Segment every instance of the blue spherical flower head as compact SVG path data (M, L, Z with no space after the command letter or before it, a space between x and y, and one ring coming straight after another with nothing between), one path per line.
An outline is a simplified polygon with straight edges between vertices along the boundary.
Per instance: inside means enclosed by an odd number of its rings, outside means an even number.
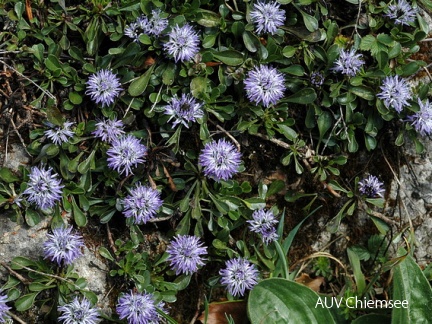
M93 135L99 138L103 141L110 143L117 138L121 136L125 133L123 129L124 129L124 125L122 121L115 118L116 119L108 119L102 120L97 123L96 124L96 130L92 132Z
M313 72L310 76L310 82L313 86L317 87L321 87L325 80L323 73L319 72Z
M286 88L284 82L284 76L275 68L270 67L266 65L260 65L249 71L245 80L244 81L246 93L249 100L257 105L261 103L268 108L271 104L275 105L284 96L284 92Z
M130 190L130 193L123 201L124 210L123 211L124 216L128 218L132 218L134 224L144 224L155 217L157 212L162 205L163 202L160 198L160 192L147 186L143 186L138 183L134 189Z
M138 42L139 40L139 36L141 35L140 24L137 22L133 22L127 26L124 31L125 36L129 37L129 38L133 39L134 42Z
M122 90L119 78L111 70L103 69L98 72L90 76L87 82L87 87L86 94L90 95L91 99L98 104L102 104L102 106L108 106L113 103L115 99L119 96L121 90Z
M197 118L201 118L205 115L202 109L203 104L196 101L196 99L189 94L182 94L181 98L174 96L171 100L169 104L165 108L165 114L170 116L169 121L174 119L173 126L174 127L181 123L186 127L189 128L189 122L195 122Z
M63 226L58 228L53 229L52 234L47 234L48 239L43 245L44 257L56 263L60 266L63 264L68 265L72 264L75 260L83 254L80 248L84 247L84 242L82 236L78 233L74 231L72 226Z
M8 311L12 308L8 306L7 307L6 301L7 303L7 298L8 298L6 294L1 294L1 290L0 293L0 323L6 323L6 321L10 318L8 314Z
M284 25L285 21L285 11L280 9L280 4L275 1L272 1L267 3L259 1L255 5L254 3L254 7L250 14L252 22L256 25L256 32L259 34L264 33L275 34L278 28Z
M58 311L63 314L57 319L65 324L98 324L101 320L99 317L99 312L97 308L92 307L90 301L85 298L80 299L76 296L71 303L58 307Z
M358 182L359 188L359 192L369 198L383 197L385 190L382 185L384 185L376 176L370 175L368 177Z
M65 122L62 127L53 125L54 126L50 129L45 131L44 133L47 137L51 139L54 144L60 145L65 142L67 142L69 138L73 137L74 133L70 128L74 123L72 122Z
M243 296L246 290L251 290L257 283L259 273L255 265L250 262L246 259L240 257L226 261L226 268L219 271L219 273L222 277L220 282L227 287L229 293L233 296Z
M241 155L232 144L223 139L220 140L207 143L199 156L199 164L203 167L203 171L206 176L211 178L218 182L232 178L233 175L238 172L241 162Z
M148 31L147 31L149 35L153 35L158 36L167 28L168 24L168 19L163 17L164 16L163 12L159 9L155 9L153 10L152 11L152 16L149 21L149 27Z
M430 135L432 132L432 106L429 102L429 100L422 102L420 98L418 98L418 103L421 109L413 115L409 116L408 120L417 132L422 136Z
M183 274L189 275L197 272L199 267L204 265L204 260L203 256L207 254L207 248L203 247L203 243L196 236L184 235L178 235L171 241L170 245L166 251L169 255L168 259L166 259L170 262L171 268L176 271L176 275Z
M58 178L58 174L52 172L52 168L45 169L44 167L32 167L29 176L29 180L27 184L27 189L22 193L28 196L27 200L31 203L35 204L38 208L43 210L54 207L57 201L61 199L63 186Z
M148 324L159 323L159 317L156 308L154 297L152 294L144 292L145 293L134 293L132 290L128 293L124 293L119 299L116 308L117 313L120 319L127 319L128 324Z
M267 210L261 209L253 212L252 216L252 220L248 220L249 226L250 231L254 232L262 236L262 239L265 244L268 244L278 239L278 235L277 235L275 226L278 222L271 210Z
M400 25L408 25L414 22L416 17L417 12L417 8L413 8L410 3L405 0L397 0L397 3L389 5L386 11L386 16L394 20L395 24Z
M196 31L188 24L181 27L177 25L168 33L169 39L164 45L164 49L169 55L174 57L175 62L185 62L191 60L199 51L199 37Z
M355 76L358 73L365 62L364 62L362 54L357 54L354 48L349 51L341 50L339 57L336 61L333 70L335 71L351 77Z
M383 100L385 106L388 108L393 107L399 114L405 106L409 106L408 100L411 99L411 91L410 87L406 81L398 76L393 76L389 77L386 77L383 82L383 85L380 87L382 91L376 96Z
M127 176L132 173L132 167L136 167L137 165L145 162L145 156L147 153L147 147L141 143L137 138L131 135L127 135L114 139L111 144L112 146L107 150L108 160L108 166L112 169L116 170L120 174L126 173L126 177Z

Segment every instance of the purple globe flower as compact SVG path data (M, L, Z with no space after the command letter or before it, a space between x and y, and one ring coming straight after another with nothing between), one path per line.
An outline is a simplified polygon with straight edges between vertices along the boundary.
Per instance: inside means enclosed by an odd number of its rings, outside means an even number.
M207 143L199 156L199 163L203 168L204 174L218 182L230 179L234 174L238 172L241 162L241 155L232 144L223 139L220 140Z
M134 189L130 190L130 194L123 200L123 204L124 208L123 212L124 216L128 218L132 218L134 224L144 224L155 217L158 209L161 207L163 202L160 198L160 194L158 191L147 186L143 186L138 183Z
M173 126L174 127L180 123L189 128L189 122L195 122L197 118L201 118L205 115L202 109L203 104L198 102L189 94L182 94L181 99L176 96L172 98L170 102L165 108L165 114L171 116L168 121L174 119Z
M128 324L150 324L159 323L159 316L157 312L153 294L143 292L145 293L134 293L132 290L128 293L124 293L119 299L116 308L118 314L120 319L127 319Z
M82 236L78 233L73 231L73 226L63 226L58 228L53 229L52 234L47 234L48 239L43 245L44 257L56 263L60 266L63 264L66 265L72 264L75 260L83 254L80 248L84 247L84 242Z
M259 273L255 265L251 263L246 259L240 257L226 261L226 268L219 271L219 273L222 277L220 282L227 287L228 291L232 296L243 296L246 290L251 290L257 283Z
M152 14L150 18L145 15L138 17L135 22L133 22L126 27L124 31L125 35L131 38L138 43L140 35L144 34L158 36L167 28L168 24L168 19L163 17L164 13L159 9L154 9L156 10L152 10Z
M45 169L44 167L32 167L29 176L29 180L27 184L27 189L22 193L28 196L28 201L36 205L40 209L44 210L53 207L60 199L62 195L62 190L63 186L58 178L58 174L52 173L52 168Z
M127 176L132 173L132 167L136 167L137 165L145 162L145 156L147 152L147 147L141 143L138 139L131 135L128 135L113 139L111 148L107 149L108 160L108 166L112 169L117 170L117 172L121 174L125 173Z
M362 54L357 54L354 48L349 51L341 50L339 57L336 61L333 70L335 71L351 77L356 75L363 65L365 63L362 57Z
M359 192L369 198L374 198L378 196L382 198L385 191L383 187L384 184L376 177L376 176L370 175L368 177L358 182L359 188Z
M182 27L175 26L168 35L169 39L167 43L164 44L164 48L168 54L174 57L175 62L183 62L191 60L199 51L199 37L196 31L188 23Z
M275 34L278 28L284 25L285 21L285 11L280 9L280 4L276 2L269 2L267 3L259 1L255 5L254 3L254 7L250 14L252 22L256 25L256 31L258 34L265 33Z
M127 26L124 31L125 36L126 36L134 40L134 42L138 42L139 41L139 37L141 33L140 26L138 22L133 22Z
M61 145L62 143L67 142L70 137L73 137L74 133L70 128L74 123L72 122L65 122L62 127L58 126L52 125L53 127L50 129L45 131L44 134L53 141L53 143L57 145Z
M248 220L249 226L250 231L254 232L262 236L262 239L265 244L268 244L278 239L278 235L277 235L275 226L278 222L271 210L267 210L261 209L253 212L252 216L252 220Z
M417 8L413 8L410 3L405 0L398 0L396 4L389 5L386 11L386 16L395 21L395 24L402 25L408 25L415 21L416 16L417 12Z
M115 139L121 136L125 133L123 129L124 125L122 121L115 118L115 119L112 120L108 119L102 120L97 123L96 124L96 130L92 132L93 135L99 138L103 141L110 143Z
M1 294L1 290L0 293L0 323L6 323L6 321L10 318L8 314L8 311L12 308L8 306L7 307L6 301L7 303L7 298L8 298L6 294Z
M168 24L168 19L161 17L165 14L159 9L154 9L156 10L152 10L152 16L149 20L148 29L143 31L147 32L149 35L153 35L158 36L167 28Z
M71 303L58 307L58 311L63 314L57 319L65 324L95 324L100 322L101 320L99 317L99 312L97 308L93 308L90 302L85 297L80 301L76 296Z
M324 75L320 72L313 72L310 76L310 82L313 86L318 87L319 87L323 84L325 80Z
M421 109L413 115L409 116L408 120L417 132L422 136L430 135L432 132L432 107L428 100L423 103L418 97L418 103Z
M185 235L178 235L171 241L170 245L166 251L169 255L167 260L170 261L171 268L176 271L176 275L183 274L189 275L197 272L200 266L204 265L204 260L202 256L207 254L207 247L203 247L203 243L199 241L199 238L195 236Z
M103 69L98 72L90 76L87 82L87 89L86 94L90 95L91 99L98 104L100 103L104 106L108 106L113 103L115 99L119 96L120 91L122 90L119 78L111 70Z
M408 100L411 99L411 91L410 87L406 81L398 76L393 76L389 77L386 77L383 82L383 85L380 87L382 91L376 96L384 101L384 105L388 108L393 107L399 114L405 106L409 106Z
M266 65L260 65L249 71L245 80L244 81L246 93L249 100L257 105L261 103L267 108L271 104L275 105L284 95L285 88L284 81L284 76L275 68L270 67Z

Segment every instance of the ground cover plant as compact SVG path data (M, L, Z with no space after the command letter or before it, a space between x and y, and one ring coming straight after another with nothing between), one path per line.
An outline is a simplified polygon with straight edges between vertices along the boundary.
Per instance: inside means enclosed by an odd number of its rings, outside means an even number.
M29 258L18 256L6 264L11 274L0 291L0 322L24 319L37 310L37 323L151 323L202 322L347 323L351 321L423 322L432 308L423 301L432 299L430 267L422 271L414 259L415 243L411 227L397 222L384 207L397 159L388 162L387 156L396 156L405 142L412 141L420 154L424 149L422 142L432 131L432 108L429 83L414 85L409 81L421 72L429 76L430 61L428 11L432 9L431 1L318 0L242 1L115 1L99 0L77 1L32 1L2 0L0 7L2 25L0 53L3 125L31 158L31 165L16 170L0 169L1 216L32 227L47 217L51 220L42 255ZM73 267L86 243L81 231L92 227L104 233L105 239L98 243L99 256L109 267L110 303L101 309L85 278L78 276ZM302 228L323 218L326 232L337 234L342 223L356 229L360 215L366 216L366 230L344 249L346 253L334 256L327 250L311 252L311 242L302 241ZM409 308L351 308L355 299L367 301L409 300ZM165 241L164 249L155 253L148 245L147 234L157 232ZM319 300L340 299L340 307L316 307ZM374 156L375 164L362 159L363 154Z

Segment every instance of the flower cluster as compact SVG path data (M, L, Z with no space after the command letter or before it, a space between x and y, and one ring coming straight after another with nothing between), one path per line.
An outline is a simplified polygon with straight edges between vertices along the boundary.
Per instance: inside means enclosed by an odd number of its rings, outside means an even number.
M276 232L275 226L278 222L271 210L267 210L261 209L253 212L252 216L252 220L248 220L247 223L249 223L249 228L251 231L261 235L262 239L265 244L268 244L278 239L278 235Z
M189 122L195 122L197 118L201 118L205 115L202 109L203 104L198 102L189 94L182 94L181 98L174 96L171 100L169 104L165 106L165 114L170 116L169 121L174 118L173 127L177 126L178 124L182 124L189 129Z
M154 297L151 293L134 293L132 290L128 293L124 293L119 299L116 308L118 314L120 319L127 319L128 324L148 324L159 323L159 316L157 312Z
M35 204L39 208L43 210L54 207L55 203L60 200L62 194L62 190L63 186L58 178L58 174L52 172L52 168L45 169L44 167L32 167L29 176L29 180L27 184L27 187L23 194L28 196L28 201Z
M334 71L339 72L345 75L352 77L358 73L365 62L364 62L362 54L357 54L354 48L349 51L341 50L338 60L337 59L333 68Z
M97 308L92 307L90 301L84 298L80 301L78 297L75 297L72 302L58 307L58 311L62 313L58 320L65 324L98 324L101 320L99 317L99 312Z
M225 264L226 268L219 271L219 273L222 277L220 282L227 287L229 293L233 296L243 296L246 290L251 290L257 283L259 273L255 265L250 262L246 259L239 257L234 259L228 260Z
M280 9L280 4L276 2L269 2L267 3L259 1L254 5L254 7L250 14L252 22L256 25L256 32L259 34L264 33L275 34L278 28L284 25L285 21L285 11Z
M65 122L62 127L58 126L52 125L51 129L45 131L44 134L53 141L54 144L60 145L63 143L67 142L69 138L73 137L74 133L70 128L74 123L72 122Z
M86 94L90 95L91 99L98 104L102 104L102 106L108 106L113 103L115 99L119 96L121 90L122 90L119 78L111 70L103 69L90 76L87 82L87 87Z
M432 132L432 106L428 99L424 102L418 97L418 103L420 107L420 110L414 114L408 117L408 121L410 121L415 130L422 136L430 135Z
M124 125L122 121L121 120L113 119L103 119L105 120L100 120L96 125L96 130L91 133L95 136L99 138L103 141L110 143L117 138L121 136L125 133L123 129L124 129Z
M199 164L203 167L203 171L205 175L219 182L222 180L229 180L239 169L241 161L241 155L232 144L223 139L220 140L207 143L199 156Z
M7 312L11 309L6 303L8 298L6 294L1 294L1 290L0 292L0 323L6 323L6 319L7 321L9 318L9 316Z
M137 18L135 22L133 22L126 27L124 31L124 34L138 43L140 35L144 34L157 36L161 35L163 31L167 28L168 24L168 19L164 17L164 13L159 9L154 9L156 10L152 10L151 17L144 15Z
M397 0L397 3L389 5L386 11L386 16L395 21L395 24L402 25L408 25L414 22L417 12L417 8L413 8L410 3L405 0Z
M129 195L123 200L123 204L124 208L123 213L125 217L133 219L134 224L144 224L155 217L157 210L161 207L163 202L160 198L160 193L156 190L150 187L137 184L135 188L131 190Z
M198 34L191 25L187 24L181 27L178 25L174 26L168 35L170 39L164 44L164 48L167 53L174 58L175 62L185 62L191 60L199 51L199 38Z
M47 234L48 238L43 245L44 257L56 263L60 266L63 264L66 265L72 264L75 260L83 254L80 248L84 247L84 242L82 236L78 233L73 232L73 226L65 227L67 226L64 226L53 229L52 234Z
M284 83L284 76L275 68L270 67L266 65L260 65L251 70L244 81L246 93L249 100L257 105L261 103L268 108L271 104L275 105L284 96L284 92L286 89Z
M376 177L376 176L370 175L368 177L360 181L359 182L359 192L369 198L381 197L382 198L385 191L383 187L384 184Z
M382 91L376 96L384 101L384 105L388 108L393 107L399 114L405 106L409 106L408 100L411 99L411 90L408 84L405 79L403 79L396 75L397 76L386 77L383 82L382 86L380 87Z
M113 139L111 146L107 151L108 159L107 157L108 166L112 169L116 170L120 174L126 173L126 177L127 176L132 173L132 167L136 167L137 165L145 162L145 156L147 153L147 147L140 143L139 139L131 135L126 135Z
M169 254L168 261L170 262L172 269L176 271L176 276L182 273L187 275L192 274L196 272L200 266L204 265L204 260L202 256L207 254L207 248L202 246L203 245L196 236L184 235L177 235L171 242L166 252Z

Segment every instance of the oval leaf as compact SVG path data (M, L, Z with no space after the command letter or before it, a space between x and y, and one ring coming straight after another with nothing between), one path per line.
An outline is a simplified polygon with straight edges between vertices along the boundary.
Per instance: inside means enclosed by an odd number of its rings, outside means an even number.
M138 96L142 94L145 90L147 87L152 73L155 65L152 65L144 74L137 79L133 81L129 87L128 91L131 96Z
M250 293L248 301L248 314L252 324L257 323L279 323L288 324L307 323L311 324L316 323L326 323L330 324L335 322L329 310L324 307L316 306L320 298L317 294L310 289L304 286L288 280L280 278L271 278L258 283Z

